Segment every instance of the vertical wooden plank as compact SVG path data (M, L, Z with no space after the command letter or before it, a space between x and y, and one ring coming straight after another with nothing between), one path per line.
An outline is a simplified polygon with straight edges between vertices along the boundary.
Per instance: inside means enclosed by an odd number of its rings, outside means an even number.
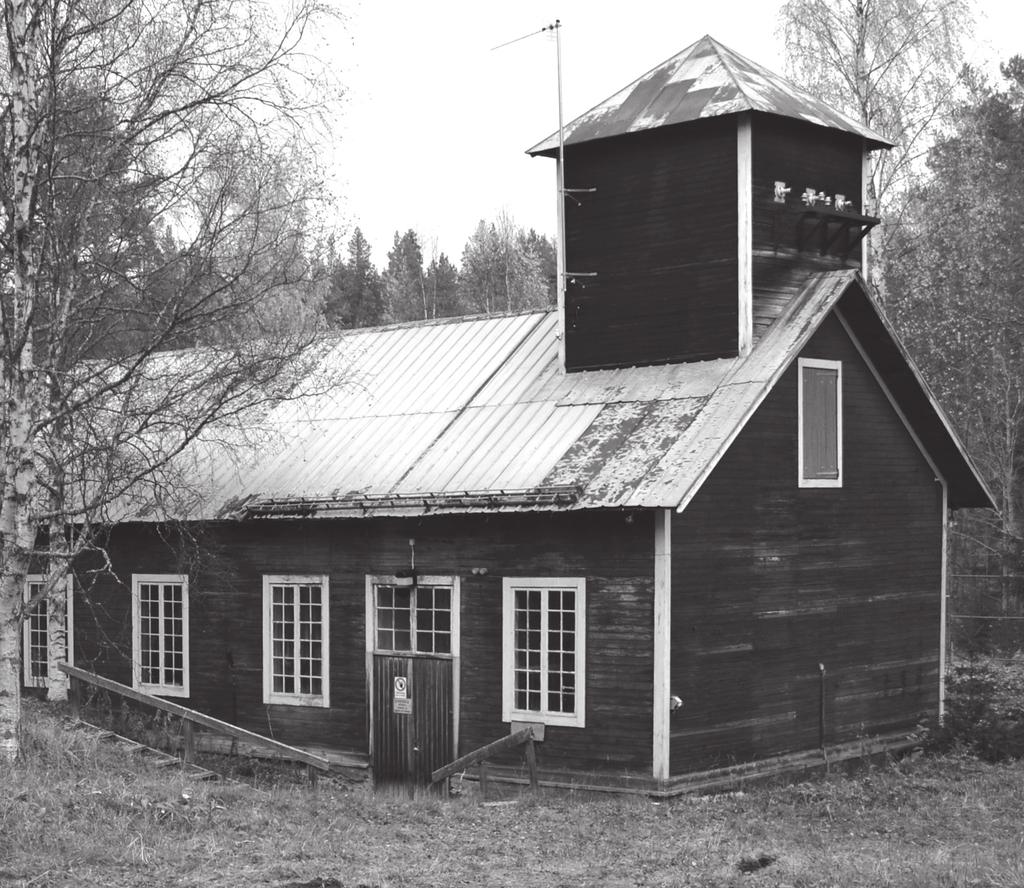
M416 719L422 719L422 713L417 712L417 691L423 683L419 680L419 676L413 674L413 660L407 657L404 661L404 674L407 679L409 699L413 700L413 715L393 715L404 734L404 782L407 788L410 799L415 799L417 784L417 759L421 751L416 730Z
M738 290L738 355L747 357L752 346L753 332L753 291L752 276L753 254L753 188L752 127L751 116L749 112L737 116L737 210Z
M364 632L366 675L366 702L368 715L367 722L367 748L371 757L371 767L375 767L376 751L375 722L377 710L375 698L375 668L373 652L374 648L375 615L374 610L374 580L372 576L365 574ZM372 777L376 782L376 771Z
M865 216L869 214L868 200L869 186L872 171L871 154L866 140L862 140L863 144L862 159L861 190L861 211ZM871 271L870 262L869 236L863 238L861 242L861 273L866 282L870 282Z
M479 782L482 799L487 799L488 795L489 782L488 763L485 761L481 761L478 768Z
M461 577L453 577L451 597L452 660L451 665L451 738L450 749L451 761L459 756L459 744L461 709L461 625L462 619L461 598ZM445 792L447 792L447 782L445 782ZM564 348L564 335L562 340Z
M664 780L669 777L670 765L670 727L669 723L671 686L671 533L672 509L662 509L655 512L654 535L654 650L652 775L657 779Z
M533 738L526 740L524 752L528 769L531 791L536 793L539 787L537 770L536 755L535 747Z
M948 497L948 485L944 479L938 478L941 485L941 553L940 598L939 673L939 701L938 716L941 724L944 718L945 710L947 651L947 604L948 560L948 528L949 520Z
M185 763L192 763L195 759L195 747L194 724L190 719L182 719L183 739L183 755Z

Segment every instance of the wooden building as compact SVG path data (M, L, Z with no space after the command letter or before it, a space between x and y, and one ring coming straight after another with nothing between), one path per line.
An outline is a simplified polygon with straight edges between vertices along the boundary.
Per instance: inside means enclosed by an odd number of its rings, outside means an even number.
M336 391L281 404L263 418L261 443L227 448L205 441L184 507L129 511L109 532L111 571L74 604L76 664L293 744L330 749L345 761L367 763L379 782L416 778L525 724L544 725L537 753L543 779L553 783L678 792L697 774L752 762L767 768L805 750L840 753L862 737L893 745L941 709L947 514L954 508L992 505L986 486L862 281L861 237L877 221L861 213L863 158L886 141L706 37L565 128L567 295L559 311L460 319L351 331L324 345L322 365L346 370ZM558 138L550 137L532 152L558 157Z

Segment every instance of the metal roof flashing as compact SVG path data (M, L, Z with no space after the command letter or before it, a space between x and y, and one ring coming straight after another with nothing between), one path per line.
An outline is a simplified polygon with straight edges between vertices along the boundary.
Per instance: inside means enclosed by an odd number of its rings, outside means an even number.
M707 35L644 74L616 93L563 126L563 142L568 146L715 117L757 111L798 120L860 136L865 139L870 149L891 148L892 143L868 127L832 107L779 75L731 50ZM530 155L555 156L558 148L558 131L527 150Z

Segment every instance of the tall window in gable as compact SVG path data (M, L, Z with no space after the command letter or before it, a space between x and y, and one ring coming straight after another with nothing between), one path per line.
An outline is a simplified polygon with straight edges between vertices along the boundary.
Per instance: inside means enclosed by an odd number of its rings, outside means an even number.
M799 484L803 487L842 487L842 362L800 358L798 363L799 374L798 379L798 442Z
M263 601L264 645L264 703L329 707L329 586L327 576L264 576Z
M189 697L189 654L188 577L184 575L133 575L132 598L133 620L133 681L136 688L145 692L165 696Z
M506 578L503 582L503 717L505 721L519 720L580 727L585 727L585 581L581 578L544 578L516 579Z

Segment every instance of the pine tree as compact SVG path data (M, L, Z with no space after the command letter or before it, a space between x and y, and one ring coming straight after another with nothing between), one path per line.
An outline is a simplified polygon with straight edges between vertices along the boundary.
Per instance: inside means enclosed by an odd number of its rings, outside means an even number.
M338 261L330 275L330 282L324 311L330 326L346 328L371 326L382 323L384 314L381 279L372 261L370 246L358 225L349 240L347 247L347 261Z
M396 322L426 319L430 316L425 284L422 248L416 232L410 228L401 236L396 230L392 249L388 254L388 265L383 275L383 288L385 315L387 321Z
M425 284L429 308L430 317L450 317L462 314L458 296L458 271L445 254L441 254L433 259L427 268Z

